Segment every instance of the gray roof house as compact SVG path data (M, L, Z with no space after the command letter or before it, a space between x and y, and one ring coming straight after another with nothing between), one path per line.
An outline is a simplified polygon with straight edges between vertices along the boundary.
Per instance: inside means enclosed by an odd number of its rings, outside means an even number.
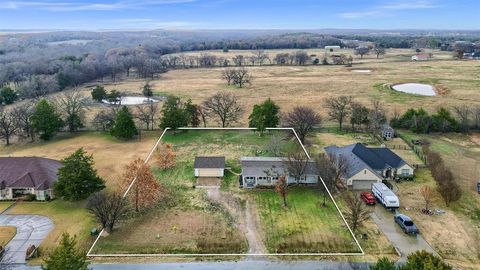
M240 178L240 185L245 188L251 188L263 186L266 187L275 185L275 184L280 176L287 176L286 180L288 184L314 184L318 182L319 176L314 161L307 161L305 167L304 174L298 179L289 175L285 166L286 158L282 157L240 157L242 172Z
M348 187L355 190L370 189L372 183L380 182L384 179L390 179L399 176L412 176L414 172L414 168L408 164L396 154L387 148L369 148L360 143L356 143L343 147L331 146L324 148L327 154L345 159L349 166L347 171L343 177L345 182Z
M194 171L195 177L223 177L225 168L225 157L221 156L213 157L215 156L208 157L204 156L202 157L195 157L194 166Z
M54 160L45 158L33 157L0 157L0 200L11 200L17 197L29 194L34 194L37 200L43 200L54 197L53 190L53 185L57 178L58 169L62 167L61 162Z

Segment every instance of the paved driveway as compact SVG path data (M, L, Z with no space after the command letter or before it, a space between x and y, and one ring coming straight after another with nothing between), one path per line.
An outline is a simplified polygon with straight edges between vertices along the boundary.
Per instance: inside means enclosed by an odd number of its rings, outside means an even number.
M7 244L5 254L2 260L12 263L18 264L21 263L25 263L26 250L32 245L39 246L42 241L54 227L53 222L47 217L35 215L8 215L2 214L0 217L0 226L13 226L17 228L16 236Z
M438 255L428 243L424 239L421 235L421 230L419 235L414 236L405 234L400 228L393 220L394 213L387 210L380 205L376 205L375 209L371 215L373 220L386 236L394 247L401 253L401 257L400 262L404 262L409 254L419 250L425 250L432 253Z

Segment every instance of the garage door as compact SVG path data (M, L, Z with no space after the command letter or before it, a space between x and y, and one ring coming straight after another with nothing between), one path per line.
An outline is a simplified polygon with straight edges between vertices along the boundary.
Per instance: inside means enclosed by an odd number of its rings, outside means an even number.
M352 189L357 190L371 190L371 187L373 183L377 183L377 181L373 180L353 180L352 185Z
M208 169L204 168L202 169L198 169L198 176L201 177L222 177L223 175L223 170L221 169Z

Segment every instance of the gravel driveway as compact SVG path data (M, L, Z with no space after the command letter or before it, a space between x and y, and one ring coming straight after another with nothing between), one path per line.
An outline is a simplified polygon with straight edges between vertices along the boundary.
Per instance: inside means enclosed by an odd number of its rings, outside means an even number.
M394 247L400 252L401 256L400 262L404 262L409 254L419 250L425 250L436 255L438 255L428 243L424 239L421 235L421 230L420 234L415 236L406 234L401 230L399 225L394 222L394 213L387 210L380 205L376 205L374 210L371 215L372 218L379 228L386 236Z
M16 234L12 240L7 244L5 253L2 260L4 260L9 263L21 264L26 262L25 259L26 251L30 245L38 246L53 228L54 226L53 222L47 217L35 215L8 215L2 214L0 217L0 226L14 226L17 230Z

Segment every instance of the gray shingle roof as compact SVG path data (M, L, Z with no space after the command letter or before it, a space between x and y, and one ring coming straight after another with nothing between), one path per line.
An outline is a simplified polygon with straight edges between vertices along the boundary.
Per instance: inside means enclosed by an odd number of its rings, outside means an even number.
M45 190L51 188L53 184L57 179L57 175L58 169L62 166L60 162L55 160L45 158L33 157L0 157L0 185L2 189L7 187L16 188L34 188L40 190Z
M288 160L284 157L241 157L242 174L244 175L267 176L267 172L274 173L280 175L284 174L285 170L284 163ZM304 174L309 175L318 175L318 174L315 162L309 160L306 165Z
M194 168L225 168L225 157L195 157L194 166Z
M376 171L383 170L388 167L397 168L407 163L388 148L368 148L364 145L360 143L356 143L344 147L330 146L325 148L325 151L329 154L339 155L345 158L349 163L349 169L346 174L346 177L349 178L357 173L366 167L374 172Z

